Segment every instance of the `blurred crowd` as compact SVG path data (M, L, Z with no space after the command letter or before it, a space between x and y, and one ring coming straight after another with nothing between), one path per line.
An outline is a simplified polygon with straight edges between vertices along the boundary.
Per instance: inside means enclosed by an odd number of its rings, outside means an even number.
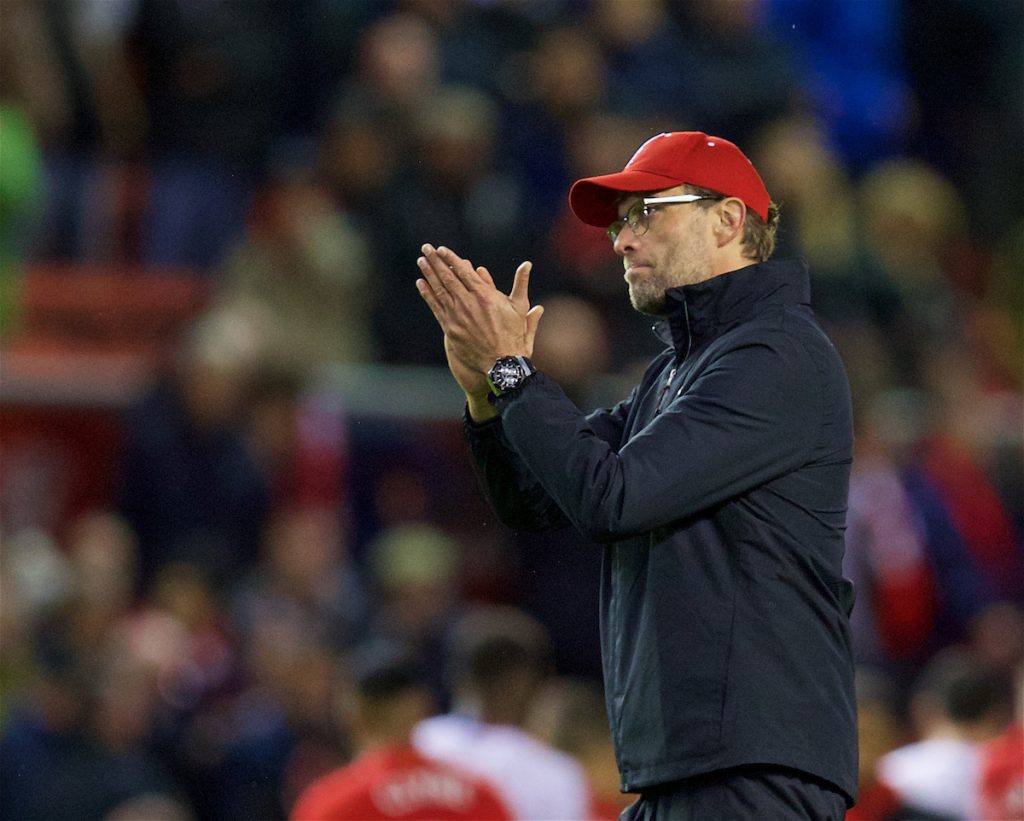
M547 307L534 358L583 408L616 400L660 343L632 310L605 234L572 218L565 195L574 178L616 170L654 132L695 129L731 138L750 155L782 211L778 256L802 255L810 264L814 306L843 355L853 388L857 426L845 569L858 588L852 635L860 671L862 819L1024 818L1024 775L1019 761L1024 653L1024 94L1024 6L1013 0L410 0L5 0L0 11L0 333L17 335L22 275L40 261L137 266L141 276L187 275L209 283L210 305L175 343L167 367L124 415L109 504L60 523L5 502L0 529L0 816L5 818L162 819L283 818L310 781L359 755L361 744L348 709L357 661L382 642L412 648L433 714L465 707L456 678L467 623L481 607L536 621L527 632L547 648L515 707L495 706L494 717L569 760L590 818L612 818L621 804L600 711L596 554L576 534L514 535L494 525L466 471L457 429L355 424L320 374L329 364L443 365L437 326L413 287L420 244L446 244L506 280L521 259L534 260L533 297Z

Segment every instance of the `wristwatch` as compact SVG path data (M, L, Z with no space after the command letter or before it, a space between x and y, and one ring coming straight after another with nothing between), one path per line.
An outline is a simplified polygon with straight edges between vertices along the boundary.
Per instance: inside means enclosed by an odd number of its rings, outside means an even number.
M496 396L501 396L520 386L524 380L534 373L536 373L536 369L528 358L520 356L504 356L497 359L487 374L487 381L492 392Z

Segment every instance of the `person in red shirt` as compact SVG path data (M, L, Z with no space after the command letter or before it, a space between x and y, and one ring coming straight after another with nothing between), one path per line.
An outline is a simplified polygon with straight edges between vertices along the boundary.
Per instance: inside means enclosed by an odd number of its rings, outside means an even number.
M988 819L1024 819L1024 724L1018 719L1002 735L986 744L982 749L978 817Z
M290 814L291 821L446 821L512 821L512 815L489 785L478 777L425 757L410 745L409 736L413 726L433 712L432 700L413 663L407 658L392 656L366 668L356 680L351 731L361 754L351 764L317 779L301 793Z
M1016 717L999 736L982 745L980 754L977 817L997 821L1012 819L1024 819L1024 663L1017 670L1016 695Z

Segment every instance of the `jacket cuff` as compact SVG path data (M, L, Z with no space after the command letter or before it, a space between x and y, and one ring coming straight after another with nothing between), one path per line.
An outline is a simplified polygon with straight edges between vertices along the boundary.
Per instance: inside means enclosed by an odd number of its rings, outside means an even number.
M498 412L500 417L503 410L507 405L523 395L524 391L528 393L532 387L539 385L545 382L546 378L543 373L538 370L531 374L518 386L501 395L490 398L492 404Z
M468 404L464 406L463 423L466 430L475 434L482 434L486 432L490 429L500 427L501 420L499 415L481 422L476 421L470 416Z

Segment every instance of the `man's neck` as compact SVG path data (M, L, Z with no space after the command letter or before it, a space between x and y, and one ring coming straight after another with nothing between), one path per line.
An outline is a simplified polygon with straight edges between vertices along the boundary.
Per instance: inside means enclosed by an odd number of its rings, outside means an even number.
M726 249L722 249L712 257L711 273L706 279L710 279L757 263L757 260L745 256L740 249L730 246Z

